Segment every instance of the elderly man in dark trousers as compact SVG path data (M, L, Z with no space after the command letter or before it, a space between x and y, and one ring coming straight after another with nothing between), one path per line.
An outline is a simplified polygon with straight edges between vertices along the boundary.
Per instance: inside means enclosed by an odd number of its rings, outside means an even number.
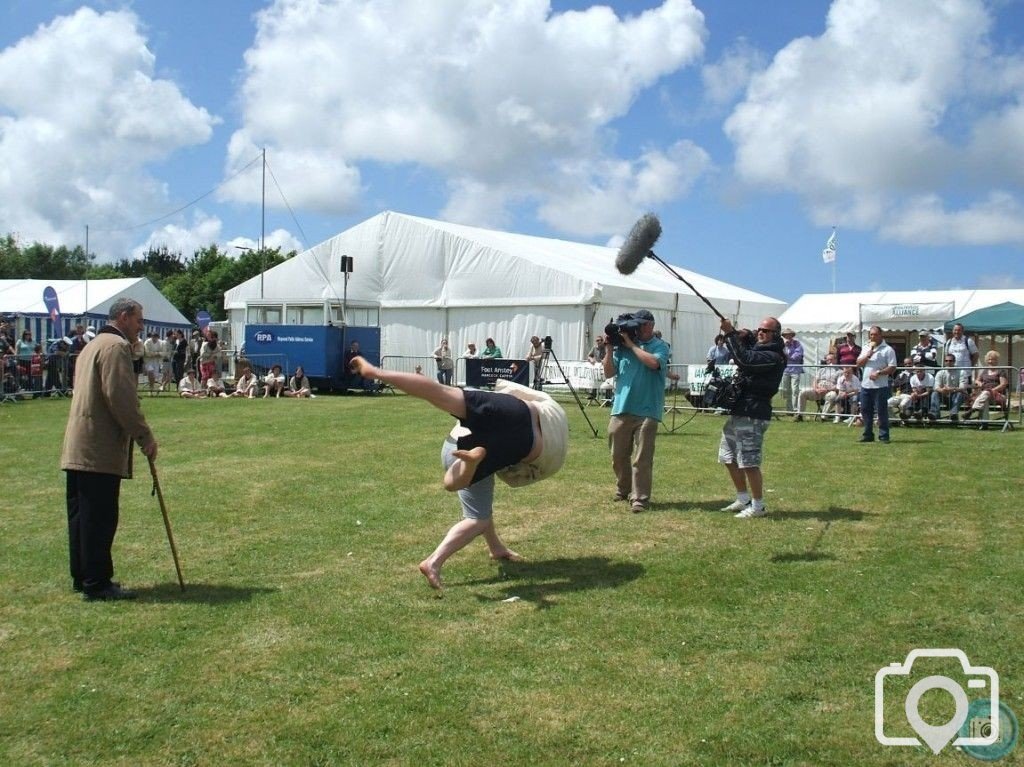
M64 440L61 467L66 473L70 571L75 590L82 592L86 601L131 599L136 595L113 581L112 546L118 524L120 483L123 478L132 478L132 448L137 442L146 458L156 459L158 445L141 411L131 350L144 326L143 307L132 299L117 299L110 308L108 323L83 350L77 362L75 388Z

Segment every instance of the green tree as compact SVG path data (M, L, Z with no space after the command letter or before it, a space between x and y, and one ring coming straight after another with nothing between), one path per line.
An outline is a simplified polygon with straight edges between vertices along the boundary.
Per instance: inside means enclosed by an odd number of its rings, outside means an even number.
M159 290L168 277L183 274L188 268L182 259L181 253L171 253L166 245L158 248L150 248L142 258L130 260L122 259L114 267L121 276L130 277L147 277Z

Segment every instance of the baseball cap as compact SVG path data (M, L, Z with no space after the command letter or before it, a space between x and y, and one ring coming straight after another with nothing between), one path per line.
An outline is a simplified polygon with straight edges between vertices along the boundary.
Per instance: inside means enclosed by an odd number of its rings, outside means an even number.
M644 309L641 309L633 313L633 317L637 320L644 322L655 322L655 319L652 313L648 310Z

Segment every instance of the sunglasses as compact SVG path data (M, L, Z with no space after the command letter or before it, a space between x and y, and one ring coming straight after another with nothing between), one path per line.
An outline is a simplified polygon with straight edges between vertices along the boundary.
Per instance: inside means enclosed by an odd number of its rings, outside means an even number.
M757 327L757 332L775 332L774 328Z

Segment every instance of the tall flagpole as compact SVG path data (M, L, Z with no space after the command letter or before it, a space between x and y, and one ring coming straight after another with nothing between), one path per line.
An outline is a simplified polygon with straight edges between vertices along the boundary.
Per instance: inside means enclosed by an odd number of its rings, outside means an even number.
M260 266L261 270L260 277L260 295L261 301L264 297L264 281L265 261L265 206L266 152L265 147L262 150L262 185L261 208L261 230L260 247L261 261Z
M87 312L88 310L88 281L89 253L89 225L87 224L85 228L85 253L86 263L85 286L85 297L83 313L85 316L87 326L88 324Z

